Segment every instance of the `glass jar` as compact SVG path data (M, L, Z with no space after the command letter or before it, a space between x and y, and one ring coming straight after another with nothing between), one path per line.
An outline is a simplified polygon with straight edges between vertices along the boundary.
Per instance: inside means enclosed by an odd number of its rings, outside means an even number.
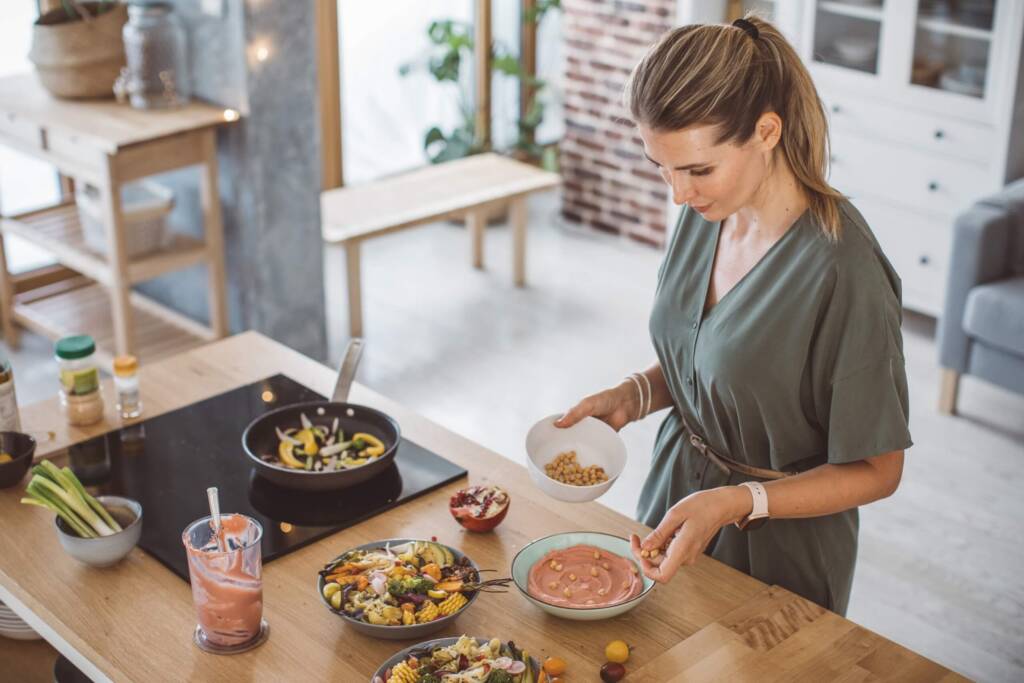
M96 423L103 418L104 406L95 354L95 343L92 337L87 335L77 335L61 338L55 346L55 358L58 364L60 377L60 400L62 409L69 424L73 426L83 426Z
M13 370L9 361L6 357L0 354L0 431L12 431L17 432L21 430L20 419L17 403L15 389Z
M186 31L168 3L155 2L144 4L129 4L128 9L129 21L124 25L123 34L127 66L116 88L127 94L133 107L145 109L174 107L186 104L192 95L188 65Z
M116 357L113 362L114 381L117 397L117 407L122 419L133 419L141 416L142 408L139 390L139 383L137 374L138 364L137 359L132 355Z

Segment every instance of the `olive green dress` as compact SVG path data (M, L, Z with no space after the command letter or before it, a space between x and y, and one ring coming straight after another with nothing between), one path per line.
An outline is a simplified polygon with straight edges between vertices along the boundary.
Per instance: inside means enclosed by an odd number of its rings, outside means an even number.
M842 202L842 234L838 241L827 240L810 212L805 212L759 261L712 309L703 313L721 224L707 222L695 211L684 209L661 267L649 330L674 403L660 428L650 471L638 503L638 520L654 527L672 505L693 492L751 479L734 473L728 476L700 454L683 435L680 412L717 452L748 465L776 470L805 469L827 463L848 463L912 446L908 426L908 396L902 347L900 281L859 212L847 201ZM751 532L725 526L708 546L706 553L769 584L778 584L840 614L846 614L857 550L858 514L856 509L823 517L771 521Z

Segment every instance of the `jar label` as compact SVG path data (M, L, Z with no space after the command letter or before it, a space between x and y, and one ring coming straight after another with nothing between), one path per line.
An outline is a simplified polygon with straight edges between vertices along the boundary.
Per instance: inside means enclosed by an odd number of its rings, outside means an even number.
M76 370L62 370L60 374L60 379L66 393L70 395L83 395L91 393L98 390L99 386L99 380L98 369L94 367Z

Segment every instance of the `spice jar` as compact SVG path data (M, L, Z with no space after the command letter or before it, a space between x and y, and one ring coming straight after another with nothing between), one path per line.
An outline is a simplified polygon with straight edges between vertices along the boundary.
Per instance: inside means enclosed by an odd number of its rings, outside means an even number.
M139 417L142 411L142 407L139 390L139 383L137 375L138 363L136 357L129 355L116 357L113 361L114 383L117 395L117 407L122 419L131 419Z
M95 355L95 343L90 335L77 335L61 338L55 346L55 354L60 374L60 397L61 405L68 423L73 426L91 425L103 419L104 407Z
M20 420L15 391L13 370L9 361L6 357L0 354L0 431L20 431Z

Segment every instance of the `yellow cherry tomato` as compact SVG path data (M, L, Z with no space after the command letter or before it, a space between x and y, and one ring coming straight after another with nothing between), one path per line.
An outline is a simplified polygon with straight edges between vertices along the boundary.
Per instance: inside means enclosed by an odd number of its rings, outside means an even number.
M546 673L552 676L557 676L565 673L567 667L566 663L563 659L556 657L548 657L543 664L543 668Z
M621 640L617 640L609 643L605 649L605 657L607 661L615 663L624 663L628 660L630 652L630 648L627 643Z

